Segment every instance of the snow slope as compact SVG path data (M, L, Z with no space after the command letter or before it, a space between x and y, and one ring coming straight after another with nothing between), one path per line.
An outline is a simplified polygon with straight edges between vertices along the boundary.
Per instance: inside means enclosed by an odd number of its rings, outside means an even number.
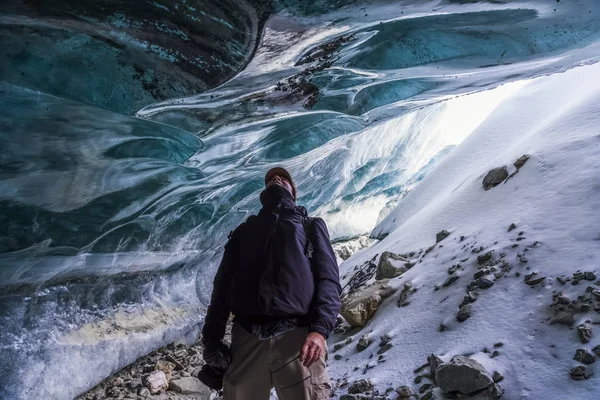
M435 243L437 232L446 229L452 234L427 253L414 254L416 266L389 283L401 289L409 281L418 290L408 298L410 304L403 308L396 305L400 291L384 301L371 321L362 329L332 336L329 342L332 355L342 355L342 360L331 359L330 372L334 379L346 377L349 382L368 377L382 393L386 388L411 385L414 393L420 385L415 385L413 370L427 361L427 355L434 353L446 360L457 354L469 354L491 371L499 371L505 378L500 384L506 391L504 399L600 399L600 373L584 381L571 380L568 370L579 364L573 357L577 348L591 349L600 343L600 328L592 324L600 318L594 310L576 314L574 326L550 324L552 295L559 290L572 299L585 293L585 288L594 282L561 285L555 277L570 276L578 270L600 272L600 64L594 64L519 84L473 132L412 190L374 231L376 235L390 234L371 248L356 254L340 266L344 286L352 275L354 267L385 251L398 253L419 252ZM477 255L471 252L480 246L511 264L512 270L499 278L489 277L496 282L491 288L482 291L473 306L473 317L460 324L456 319L456 313L477 268ZM490 169L506 165L510 174L516 170L512 163L525 153L532 156L515 176L488 191L483 190L482 179ZM393 347L384 354L385 362L377 362L377 341L382 334L391 334ZM594 335L590 343L581 344L575 327L585 321L589 321ZM448 277L448 267L468 257L458 271L459 279L448 287L440 287ZM369 332L376 342L359 354L355 345L357 338ZM524 276L533 272L548 278L542 283L531 287L524 283ZM333 345L346 341L351 335L354 342L334 352ZM336 390L337 397L346 392L346 387ZM587 366L588 372L596 372L597 365ZM515 223L517 228L508 233L510 223ZM363 374L368 362L373 368ZM525 239L517 240L520 231ZM490 357L494 349L500 354ZM493 348L500 341L503 347ZM440 333L440 324L446 325Z

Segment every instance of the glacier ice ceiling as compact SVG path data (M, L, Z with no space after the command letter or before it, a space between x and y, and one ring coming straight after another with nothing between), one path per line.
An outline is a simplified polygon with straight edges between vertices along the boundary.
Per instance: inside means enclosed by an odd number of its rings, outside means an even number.
M596 0L544 1L302 1L216 0L66 2L21 0L0 2L0 105L0 373L8 384L0 387L0 398L72 398L136 358L185 334L193 339L201 322L226 234L257 209L265 171L276 164L288 166L298 186L299 203L326 220L334 241L368 234L435 165L474 130L515 85L504 85L598 61L600 53L600 9Z

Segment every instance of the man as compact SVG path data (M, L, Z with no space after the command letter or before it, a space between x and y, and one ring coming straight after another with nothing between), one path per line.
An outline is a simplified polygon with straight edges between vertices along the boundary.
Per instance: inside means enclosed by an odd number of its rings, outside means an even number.
M325 223L321 218L308 218L306 208L296 205L296 186L287 170L277 167L268 171L265 177L265 189L260 196L262 207L257 216L251 216L230 234L221 263L215 278L211 302L208 309L203 330L204 356L207 365L218 371L226 371L223 378L224 400L267 400L273 386L280 400L330 399L330 384L325 362L327 353L325 341L332 331L340 308L340 288L338 268ZM234 315L231 347L230 351L222 342L230 312Z

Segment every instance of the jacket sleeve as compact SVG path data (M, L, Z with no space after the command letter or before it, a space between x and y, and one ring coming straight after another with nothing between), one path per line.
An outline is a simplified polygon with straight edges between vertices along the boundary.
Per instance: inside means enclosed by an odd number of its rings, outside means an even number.
M341 287L339 279L339 271L335 255L331 245L328 230L324 221L320 218L313 218L311 239L313 243L312 267L315 284L315 296L312 303L309 315L309 327L310 331L318 332L328 338L334 328L336 319L341 309L341 303L340 299Z
M221 342L224 336L230 312L228 298L231 281L238 267L239 244L239 228L235 230L226 244L221 262L213 282L213 289L210 304L208 308L202 332L203 342Z

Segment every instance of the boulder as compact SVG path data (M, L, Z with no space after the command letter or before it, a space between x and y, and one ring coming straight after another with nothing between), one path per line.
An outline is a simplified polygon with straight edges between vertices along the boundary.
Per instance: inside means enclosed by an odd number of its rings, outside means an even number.
M591 364L595 362L595 355L589 352L588 350L584 349L577 349L575 355L573 359L580 362L584 364Z
M472 306L469 304L465 304L467 305L464 305L460 308L456 318L459 322L463 322L470 318L472 314Z
M166 376L164 372L159 370L155 370L150 373L146 378L144 384L149 389L152 394L155 394L168 387L168 381Z
M348 389L348 393L353 394L368 392L373 390L373 384L370 379L362 379L357 381L350 385Z
M493 385L493 380L483 366L474 360L464 356L454 356L449 363L445 363L439 366L435 372L435 380L441 390L445 393L458 392L462 394L472 394L487 388Z
M354 327L363 327L374 315L382 301L393 294L397 290L388 286L386 282L377 282L361 290L358 290L343 300L341 314L348 323Z
M182 394L204 394L206 399L210 399L211 392L209 388L203 384L201 382L199 379L192 377L186 377L178 379L172 380L169 384L169 389Z
M403 400L407 400L411 398L412 394L411 390L409 386L403 385L405 386L401 386L396 389L396 393L398 394L398 399Z
M527 161L530 157L530 155L526 154L525 154L515 161L513 165L518 169L520 169Z
M407 261L404 257L387 251L382 253L379 262L377 269L376 276L377 280L394 278L401 275L409 269L406 267Z
M372 343L372 339L370 339L368 335L363 335L359 340L357 343L357 351L359 351L359 352L364 350Z
M584 323L583 323L577 326L578 335L582 343L588 343L591 339L592 335L592 331L590 326Z
M448 237L450 234L448 231L444 230L442 230L436 234L436 243L438 243Z
M496 168L489 171L484 178L482 182L485 190L488 190L496 186L504 181L508 176L508 171L506 166L501 166L503 167Z

